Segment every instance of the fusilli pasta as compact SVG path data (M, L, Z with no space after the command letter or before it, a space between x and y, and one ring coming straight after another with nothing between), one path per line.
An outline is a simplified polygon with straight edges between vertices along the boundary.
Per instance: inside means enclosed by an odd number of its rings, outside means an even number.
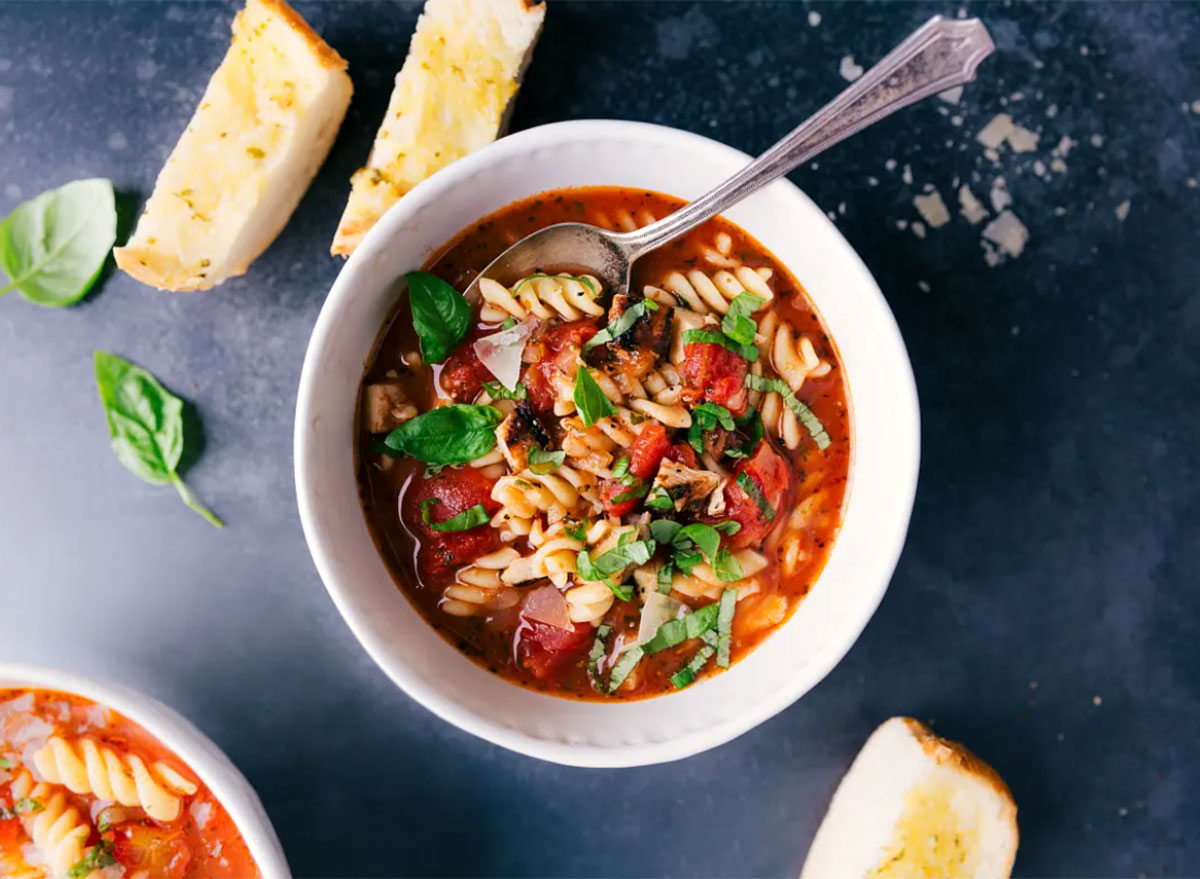
M585 316L602 317L606 311L598 301L601 289L600 280L590 275L576 277L535 275L521 280L510 289L491 279L480 279L479 290L484 303L479 316L486 322L500 322L510 315L520 321L531 315L544 320L559 318L566 320L577 320Z
M23 827L49 866L51 874L57 879L67 876L72 867L82 860L86 852L86 844L91 832L87 819L68 803L64 793L55 790L45 782L35 784L29 772L23 769L10 786L15 803L27 802L33 807L18 813Z
M680 304L699 314L726 314L730 302L743 292L748 292L767 301L759 308L766 308L775 297L767 282L773 274L768 268L755 269L745 266L740 266L731 271L723 269L709 275L695 268L685 273L673 271L664 278L658 287L674 295Z

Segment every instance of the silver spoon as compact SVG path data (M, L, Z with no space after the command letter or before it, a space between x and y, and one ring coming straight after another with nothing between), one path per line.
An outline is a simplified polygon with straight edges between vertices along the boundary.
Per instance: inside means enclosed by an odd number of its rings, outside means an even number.
M532 233L503 252L479 274L464 293L470 302L479 301L479 280L486 277L508 284L537 271L587 268L616 293L627 292L634 260L687 232L839 142L896 111L932 95L972 81L978 64L994 50L994 43L979 19L955 20L934 16L843 92L743 169L704 195L661 220L629 233L617 233L582 223L560 223Z

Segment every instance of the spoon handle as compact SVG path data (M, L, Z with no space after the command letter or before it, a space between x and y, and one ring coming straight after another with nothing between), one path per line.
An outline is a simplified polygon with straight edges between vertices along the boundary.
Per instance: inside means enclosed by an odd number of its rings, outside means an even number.
M837 143L898 110L937 93L973 80L976 68L994 49L994 44L980 19L954 20L935 15L848 88L751 163L707 193L667 217L631 233L617 236L632 260L686 232L737 203L755 191Z

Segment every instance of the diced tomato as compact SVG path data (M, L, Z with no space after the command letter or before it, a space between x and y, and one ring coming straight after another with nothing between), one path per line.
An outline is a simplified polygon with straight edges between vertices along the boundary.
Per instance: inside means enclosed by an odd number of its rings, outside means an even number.
M555 397L552 379L555 375L573 376L576 361L583 344L598 332L599 326L595 320L584 319L556 325L526 349L526 356L533 365L526 371L525 380L534 407L541 412L552 409Z
M678 443L671 446L666 453L664 457L680 465L695 469L699 466L697 456L693 448L688 443Z
M499 548L500 543L496 531L486 524L465 531L451 532L438 532L422 521L422 502L431 499L438 501L429 507L429 517L432 523L443 522L481 503L490 516L498 512L500 505L490 497L495 481L472 467L444 471L429 478L416 480L405 495L402 512L406 524L420 539L419 563L423 574L431 583L447 582L458 568L489 552Z
M726 512L713 520L733 519L742 526L736 534L725 538L725 544L731 548L740 548L759 544L786 515L791 486L791 473L786 461L765 438L759 442L758 446L750 457L740 460L734 471L734 477L725 488ZM763 510L757 500L737 483L741 473L753 481L772 512L770 516Z
M110 842L115 860L126 868L126 875L140 875L173 879L187 875L187 869L192 856L191 851L182 831L153 827L135 823L130 823L117 826L104 836Z
M633 490L635 486L627 486L615 479L605 479L600 484L600 497L605 510L611 516L620 517L633 512L641 501L641 496L619 501L615 499L620 496Z
M629 472L642 479L652 479L657 471L662 459L671 447L665 428L661 423L651 421L645 423L632 445L630 455Z
M562 629L537 620L530 620L523 617L514 634L514 655L519 666L532 672L537 679L544 680L580 656L591 642L593 630L588 624L575 625L572 630Z
M12 846L22 839L23 833L20 824L19 819L15 817L9 818L0 818L0 852Z
M452 352L442 366L439 379L442 387L457 402L469 403L479 394L485 382L494 380L494 376L479 359L474 350L474 340L469 339Z
M748 368L748 361L717 343L694 343L685 346L685 357L680 371L684 384L682 399L689 404L712 402L726 407L736 418L744 415L748 406L748 393L744 383Z

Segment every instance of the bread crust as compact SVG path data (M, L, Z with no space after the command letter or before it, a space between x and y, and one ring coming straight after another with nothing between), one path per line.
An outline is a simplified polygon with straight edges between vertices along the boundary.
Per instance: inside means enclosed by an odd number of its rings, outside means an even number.
M252 3L263 7L275 13L291 30L295 31L314 52L318 66L325 68L345 71L349 63L319 35L310 26L285 0L248 0L247 7ZM244 8L235 18L239 19L246 13Z

